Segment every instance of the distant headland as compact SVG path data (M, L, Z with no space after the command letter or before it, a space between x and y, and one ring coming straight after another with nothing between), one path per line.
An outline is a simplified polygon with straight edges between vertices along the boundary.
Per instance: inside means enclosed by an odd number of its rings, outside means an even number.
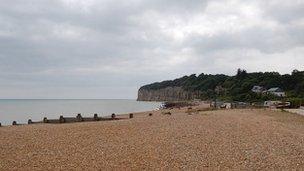
M189 76L185 76L174 80L159 82L143 86L138 90L138 101L181 101L198 99L203 100L207 100L216 99L228 101L233 101L256 102L270 100L280 100L299 101L304 100L304 71L293 70L291 74L285 74L283 75L277 72L259 72L247 73L247 70L238 69L236 75L232 76L221 74L212 75L203 73L197 76L193 74Z

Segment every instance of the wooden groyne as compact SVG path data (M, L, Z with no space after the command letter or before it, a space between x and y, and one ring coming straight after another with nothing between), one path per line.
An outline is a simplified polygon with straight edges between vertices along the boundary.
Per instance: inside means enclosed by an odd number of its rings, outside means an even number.
M80 113L75 116L77 117L65 117L62 115L57 119L49 119L46 117L44 117L42 121L33 121L32 119L28 119L27 125L28 124L44 124L42 123L49 124L54 124L71 123L84 122L109 121L125 119L127 119L126 117L122 118L123 117L117 117L115 113L111 114L111 116L103 117L99 117L97 113L94 114L93 117L83 117ZM17 121L14 121L13 120L12 125L24 125L22 124L17 123ZM130 119L134 117L133 113L130 113L129 116ZM0 122L0 126L1 128L1 124Z
M41 123L52 123L54 124L67 123L84 122L103 121L118 120L123 118L119 118L115 117L115 115L116 114L112 114L110 118L108 117L99 117L98 114L94 114L94 116L92 117L83 117L80 113L75 116L77 117L65 117L62 115L58 118L60 119L49 119L46 117L42 120L44 121L34 122L33 122L29 120L28 124ZM114 117L112 116L114 115Z

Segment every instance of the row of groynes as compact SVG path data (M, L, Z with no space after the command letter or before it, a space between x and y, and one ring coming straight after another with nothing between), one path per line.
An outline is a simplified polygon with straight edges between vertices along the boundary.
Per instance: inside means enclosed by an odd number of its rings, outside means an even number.
M28 124L36 124L40 123L40 124L44 123L57 124L67 123L84 122L100 121L104 121L119 120L124 118L118 118L114 112L110 117L99 117L98 114L94 114L94 116L92 117L83 117L80 113L75 116L77 117L65 117L61 115L59 118L60 119L49 119L46 117L44 117L42 121L32 121L32 119L28 119ZM18 124L17 121L13 121L12 124L13 125L21 125L23 124ZM129 116L129 118L133 118L134 117L133 113L130 113ZM0 126L1 128L1 124L0 122ZM148 116L152 116L152 113L151 115Z

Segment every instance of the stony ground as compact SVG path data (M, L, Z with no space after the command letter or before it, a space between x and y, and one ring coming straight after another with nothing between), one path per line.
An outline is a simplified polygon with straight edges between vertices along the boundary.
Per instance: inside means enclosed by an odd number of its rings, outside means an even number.
M277 112L266 110L249 110L208 111L190 115L181 110L172 111L172 115L163 115L158 112L149 117L146 113L134 115L136 118L116 121L54 125L47 124L0 127L0 170L29 170L90 169L135 170L168 169L207 170L240 169L244 170L293 169L304 170L304 116L282 112Z

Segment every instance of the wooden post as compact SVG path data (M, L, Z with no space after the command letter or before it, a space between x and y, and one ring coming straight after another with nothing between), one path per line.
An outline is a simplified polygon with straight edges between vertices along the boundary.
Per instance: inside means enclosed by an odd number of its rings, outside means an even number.
M43 123L48 123L48 121L47 117L44 117L43 119Z
M59 123L65 123L65 120L63 116L61 115L59 119Z
M98 115L96 112L94 115L94 120L97 121L99 120Z
M12 125L17 125L17 123L18 122L14 121L13 120Z
M0 126L1 128L1 124L0 122Z
M129 116L129 118L133 118L133 113L130 113Z
M114 112L111 116L112 119L115 119L116 117L115 113Z
M166 112L165 111L161 113L164 115L171 115L171 112L170 111Z
M32 124L33 123L31 119L29 119L28 122L28 124Z
M83 120L83 119L80 113L76 116L76 121L78 122L82 122Z

